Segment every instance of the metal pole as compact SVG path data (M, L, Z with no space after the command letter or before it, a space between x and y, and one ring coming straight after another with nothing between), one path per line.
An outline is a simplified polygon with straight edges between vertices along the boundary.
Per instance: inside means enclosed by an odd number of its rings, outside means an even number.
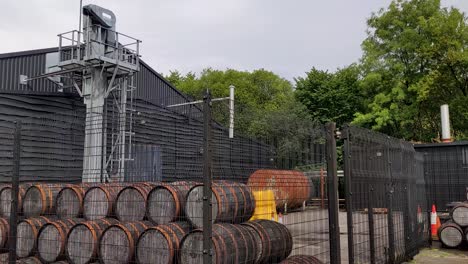
M229 127L229 138L233 138L234 136L234 93L235 87L234 85L230 85L230 94L229 99L230 105L229 112L230 110Z
M389 259L389 264L395 263L394 229L393 216L393 194L394 190L392 172L392 163L390 155L390 139L388 136L387 141L387 177L388 181L386 198L387 196L387 206L388 210L387 217L388 237L389 249L388 255Z
M375 239L374 219L373 208L373 204L372 202L374 198L373 191L374 193L374 189L372 185L369 185L368 198L368 215L369 233L370 253L370 260L371 264L372 264L376 263L375 254L375 243L374 239Z
M15 264L16 262L17 227L17 214L18 204L19 182L20 173L21 143L21 121L16 121L15 124L14 138L13 161L12 185L11 202L11 212L9 222L10 227L9 240L9 264Z
M351 135L349 127L345 127L342 133L342 137L344 140L343 150L344 164L345 191L345 199L347 214L347 221L348 243L348 254L349 264L354 264L354 246L353 241L354 243L353 232L353 222L352 192L351 183L352 179L351 166L351 156L350 145Z
M328 198L329 224L330 252L330 263L335 264L341 263L340 250L340 237L338 207L339 209L338 200L338 188L337 165L337 160L336 137L335 139L336 131L336 123L328 123L326 127L327 129L326 138L327 176Z
M212 195L211 187L212 183L212 151L211 147L212 133L212 129L211 124L212 120L211 105L211 95L209 91L207 91L204 100L204 105L203 109L204 117L204 135L203 158L204 165L203 168L204 181L203 196L203 263L208 264L212 263L212 251L211 247L212 227L212 203L211 199Z

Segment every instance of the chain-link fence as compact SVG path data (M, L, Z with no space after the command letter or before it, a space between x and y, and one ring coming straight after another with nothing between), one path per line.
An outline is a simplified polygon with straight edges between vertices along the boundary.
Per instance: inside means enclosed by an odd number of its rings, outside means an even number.
M428 241L428 209L425 191L423 157L420 153L416 153L411 143L365 129L354 127L348 127L342 132L345 140L344 149L348 238L349 258L349 263L400 263L414 256L420 247Z

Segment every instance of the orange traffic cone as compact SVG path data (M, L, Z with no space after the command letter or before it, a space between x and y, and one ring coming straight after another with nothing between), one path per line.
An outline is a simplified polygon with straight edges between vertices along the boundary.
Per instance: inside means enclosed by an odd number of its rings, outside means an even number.
M431 216L431 232L432 240L439 240L438 234L437 232L441 224L440 221L439 216L438 218L437 213L435 205L432 205Z

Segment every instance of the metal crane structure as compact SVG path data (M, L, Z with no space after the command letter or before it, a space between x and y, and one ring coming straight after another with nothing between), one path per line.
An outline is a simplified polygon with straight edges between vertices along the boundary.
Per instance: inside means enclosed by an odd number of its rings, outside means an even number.
M77 92L83 99L86 109L86 116L82 182L124 181L126 163L133 161L131 145L134 137L133 126L133 118L134 110L133 94L136 88L134 75L140 70L139 51L140 40L116 31L116 16L112 11L95 5L87 5L82 8L83 20L82 30L73 30L59 35L58 55L59 59L56 71L30 78L26 76L20 76L20 83L25 84L31 80L58 76L69 79ZM111 146L107 147L109 133L111 137ZM108 115L112 115L110 122L106 120ZM109 122L111 127L107 128Z

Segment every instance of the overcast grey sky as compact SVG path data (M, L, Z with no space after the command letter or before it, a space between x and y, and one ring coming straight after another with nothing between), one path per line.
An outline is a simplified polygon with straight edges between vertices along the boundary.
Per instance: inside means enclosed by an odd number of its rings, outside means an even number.
M269 0L83 0L84 4L93 3L112 10L117 15L117 30L143 40L141 52L143 59L157 71L165 74L175 69L185 72L191 71L198 72L209 66L219 69L232 68L242 70L250 70L261 68L271 70L290 80L294 77L302 75L312 67L331 70L347 65L358 60L361 55L360 44L365 37L366 21L370 14L389 4L391 0L295 0L291 1ZM58 46L57 34L78 28L79 0L0 0L1 13L0 20L0 53ZM455 6L468 13L468 0L442 0L444 6Z

